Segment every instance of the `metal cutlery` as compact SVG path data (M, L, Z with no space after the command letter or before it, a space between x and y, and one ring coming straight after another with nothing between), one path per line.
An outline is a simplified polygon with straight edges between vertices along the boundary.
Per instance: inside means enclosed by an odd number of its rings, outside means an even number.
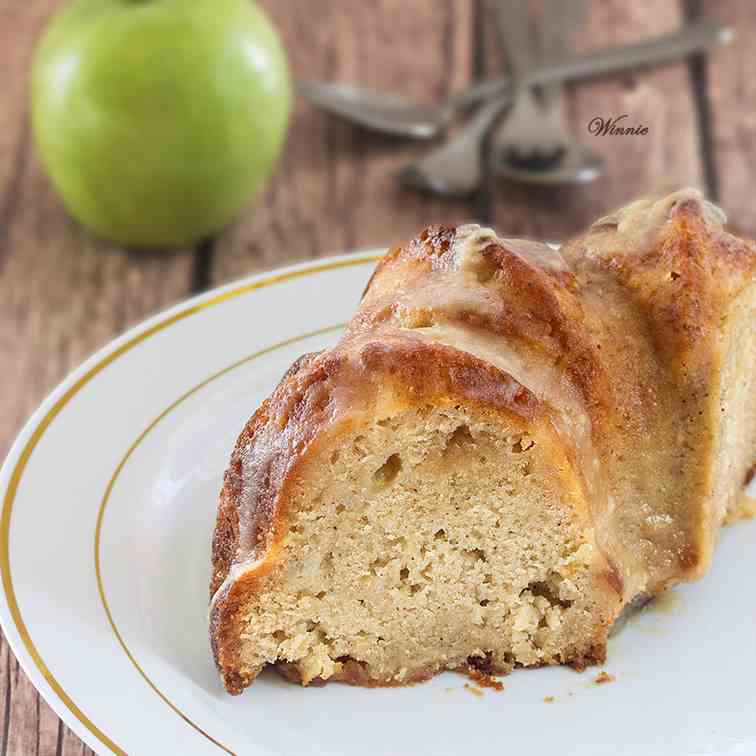
M494 133L493 146L497 160L504 168L511 164L514 168L539 170L553 164L564 150L560 124L551 117L552 109L544 108L536 100L534 88L527 83L527 73L534 68L538 61L536 40L532 31L528 0L492 0L489 4L494 19L499 45L506 55L514 89L513 105L505 118ZM563 9L569 4L570 0L547 3L540 30L542 35L547 35L554 28L559 29ZM545 59L541 54L540 61Z
M508 97L497 97L483 104L471 117L469 122L455 137L404 168L398 175L400 182L410 188L442 196L463 198L473 193L482 182L485 170L484 157L482 153L482 144L493 123L509 105L510 101Z
M495 174L513 181L541 185L561 185L588 182L598 177L604 170L604 159L592 150L571 138L564 128L562 100L562 83L553 83L540 86L537 97L533 87L526 86L519 88L513 109L495 131L492 141L492 151ZM500 42L508 52L513 76L520 77L535 65L533 52L537 51L541 62L563 59L568 53L568 39L584 17L584 0L549 0L536 39L520 32L526 25L522 19L512 25L513 18L528 11L526 0L496 0L496 22Z
M499 96L504 104L511 97L512 83L507 77L482 82L463 92L452 95L435 104L413 103L399 96L347 84L300 81L297 85L298 92L319 107L360 126L394 136L427 139L439 136L459 112L467 110L484 100ZM528 73L526 82L532 86L560 82L584 80L633 69L652 67L672 62L713 46L726 43L732 38L732 29L721 24L709 22L696 22L683 27L677 32L650 41L544 63Z
M530 86L525 82L513 92L514 102L500 128L499 136L502 141L498 148L504 153L504 169L510 168L510 177L534 183L545 183L544 177L553 178L557 166L565 180L564 165L555 163L557 158L569 157L567 168L574 180L585 180L586 175L597 175L595 156L576 151L574 144L566 139L560 122L552 123L552 128L544 127L541 109L537 104ZM499 96L480 106L460 133L403 169L398 176L402 184L411 188L443 196L465 197L473 193L483 181L487 168L484 162L483 145L490 130L512 101L510 96ZM526 81L526 71L531 69L533 46L527 0L494 0L501 40L509 55L513 82ZM519 154L519 160L513 161L511 153ZM563 0L567 5L576 0Z

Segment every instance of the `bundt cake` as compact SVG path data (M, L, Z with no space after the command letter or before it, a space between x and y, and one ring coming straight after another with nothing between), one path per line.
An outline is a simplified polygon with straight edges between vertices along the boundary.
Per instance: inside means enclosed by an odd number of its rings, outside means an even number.
M390 250L381 260L343 337L333 348L300 358L246 425L234 449L222 488L213 543L209 638L226 690L238 694L269 664L301 684L340 681L369 686L407 684L462 667L504 674L516 666L603 663L608 633L623 608L707 570L722 522L752 514L756 503L742 493L756 454L756 245L725 232L722 213L690 188L660 199L637 201L598 222L558 252L541 243L504 238L476 225L429 227L407 245Z

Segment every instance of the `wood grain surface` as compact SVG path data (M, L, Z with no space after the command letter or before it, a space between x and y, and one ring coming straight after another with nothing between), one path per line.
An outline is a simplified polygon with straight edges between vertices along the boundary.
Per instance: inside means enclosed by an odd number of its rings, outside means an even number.
M608 175L590 187L538 192L491 179L468 203L433 199L398 188L393 174L429 146L382 138L337 122L301 101L296 103L286 151L265 189L225 233L194 248L170 254L133 252L93 239L70 220L40 170L30 138L26 92L32 48L44 23L62 0L0 0L0 261L0 352L3 362L0 396L0 459L25 420L48 391L92 351L144 317L196 291L251 272L354 248L384 246L405 240L430 222L471 220L494 223L505 234L559 239L573 233L594 217L636 195L684 183L708 187L743 232L756 233L756 206L751 200L752 177L756 171L756 5L750 0L680 0L592 0L585 26L573 42L580 51L643 38L676 28L684 16L713 15L729 21L738 31L734 45L705 59L567 89L567 111L572 134L607 157ZM367 84L429 101L502 69L501 57L494 52L484 0L383 0L367 3L319 0L316 6L308 0L263 0L286 42L294 75ZM25 677L3 639L0 649L0 756L64 756L92 753L56 717ZM650 127L647 137L592 137L586 130L592 116L621 115Z
M321 113L304 101L296 102L286 152L264 194L250 206L244 217L219 239L214 254L213 282L220 282L247 273L295 261L368 246L385 246L411 236L430 222L472 219L475 209L466 204L442 203L398 187L393 174L424 147L386 138L350 127ZM300 0L263 0L285 39L294 76L361 83L381 89L400 91L419 100L437 98L470 82L472 73L473 19L474 4L466 0L413 0L411 8L402 0L344 4L343 0L319 0L316 20L309 4Z
M716 0L704 0L701 11L707 15L720 18L733 26L736 36L734 44L722 50L705 65L703 82L709 113L712 150L712 169L720 200L733 226L750 235L756 235L756 205L753 201L753 181L756 174L756 60L756 4L750 0L729 0L723 3Z

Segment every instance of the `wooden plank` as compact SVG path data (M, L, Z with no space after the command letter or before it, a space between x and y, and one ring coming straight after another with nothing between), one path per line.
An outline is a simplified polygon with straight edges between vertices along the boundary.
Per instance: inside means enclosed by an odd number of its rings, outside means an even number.
M94 756L94 752L83 744L78 737L65 728L52 710L45 704L32 685L20 669L4 639L0 651L0 663L2 667L2 677L0 677L0 699L3 709L2 753L8 756L46 756L61 755L66 752L58 749L65 736L70 743L75 745L76 750L68 752L83 756Z
M29 132L27 110L27 73L34 43L44 22L61 0L26 0L22 3L3 3L0 12L0 66L5 74L0 95L0 260L0 352L3 356L3 371L0 387L0 458L4 457L14 435L45 394L86 356L134 322L190 293L192 255L138 255L92 239L67 217L35 160ZM4 642L0 659L0 704L4 723L2 753L10 755L68 756L93 754L75 735L62 726L25 676Z
M35 689L14 661L10 669L10 697L9 724L7 733L6 752L10 756L25 756L38 753L39 713L40 699Z
M38 754L52 754L56 753L58 747L58 743L67 731L76 739L78 748L78 753L82 753L82 748L87 753L93 753L90 749L86 748L78 737L74 736L67 728L64 729L62 723L54 712L49 707L45 705L42 699L38 697L39 704L38 713Z
M190 294L192 259L190 255L131 253L92 239L65 215L33 159L18 185L19 199L16 210L5 230L8 249L0 279L0 350L6 360L0 397L0 455L7 450L13 435L50 388L93 351L129 326L155 311Z
M475 211L469 205L435 200L399 188L393 174L429 146L386 139L351 127L321 113L301 100L295 106L286 151L271 182L240 220L221 237L216 246L213 276L216 283L260 269L359 247L389 245L414 235L430 222L470 219ZM465 85L471 79L472 4L466 0L417 0L409 5L401 0L345 4L337 0L322 0L316 6L296 0L263 0L286 43L294 76L347 81L399 92L426 102Z
M0 190L3 201L0 205L0 212L5 212L6 200L12 197L12 186L28 153L27 144L21 145L27 134L23 121L19 116L23 111L26 98L26 75L31 59L35 40L44 22L51 14L53 2L29 2L20 3L11 2L0 4L0 56L3 68L3 86L1 96L4 107L0 111L0 155L4 156L0 163ZM6 220L0 215L0 232Z
M25 96L29 49L49 11L60 0L36 0L14 5L29 12L13 11L11 26L3 25L2 59L17 74L11 87L0 92L0 109L9 132L17 135L2 146L10 150L10 162L19 166L18 175L4 184L0 206L9 209L0 231L0 294L0 351L5 359L0 405L0 456L4 456L15 432L48 390L86 356L128 326L189 293L193 256L179 253L133 253L93 239L67 216L39 168L31 148Z
M711 146L715 163L720 203L729 216L731 226L751 236L756 236L756 205L753 201L753 181L756 174L756 77L752 74L756 68L756 47L753 35L756 24L756 4L749 0L731 0L725 3L714 0L703 0L704 12L708 15L731 24L735 31L735 39L729 46L719 51L709 59L706 69L707 96L709 101Z
M641 195L684 185L700 186L702 182L702 165L698 147L698 124L687 64L683 62L668 67L570 87L567 93L568 117L571 135L606 157L606 175L589 186L542 190L498 181L494 182L492 216L495 225L504 233L557 240L567 237L608 211ZM683 20L680 5L664 0L605 0L590 3L584 26L573 41L574 49L584 52L604 47L637 41L675 30ZM588 133L588 124L594 116L611 117L627 113L629 124L645 124L649 129L647 136L594 136Z
M62 727L58 746L59 750L55 756L97 756L91 749L84 745L82 741L68 728Z

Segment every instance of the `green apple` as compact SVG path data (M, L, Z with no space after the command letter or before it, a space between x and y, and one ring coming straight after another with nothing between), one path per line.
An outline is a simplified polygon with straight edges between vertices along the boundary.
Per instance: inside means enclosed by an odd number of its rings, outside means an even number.
M36 51L32 75L32 123L40 159L70 213L96 234L127 245L143 247L177 246L191 243L224 227L266 179L283 145L290 104L290 84L285 55L276 33L261 9L249 0L74 0L51 22Z

